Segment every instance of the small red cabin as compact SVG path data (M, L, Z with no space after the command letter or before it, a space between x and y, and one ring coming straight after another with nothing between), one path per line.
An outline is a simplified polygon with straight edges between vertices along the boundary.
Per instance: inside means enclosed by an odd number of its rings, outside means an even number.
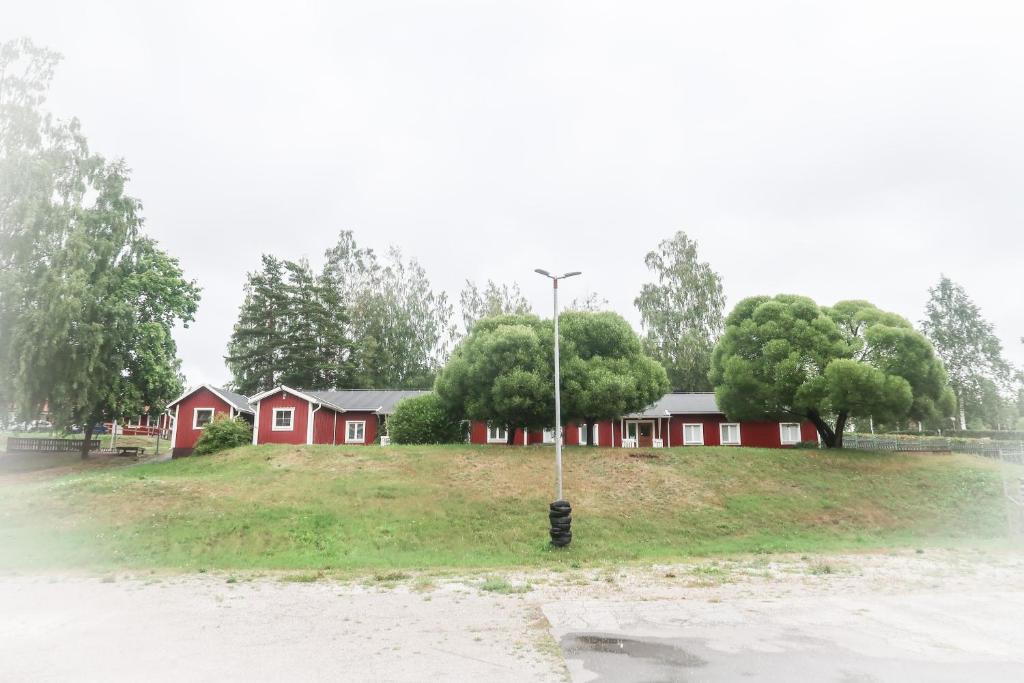
M732 422L718 408L714 394L709 392L693 393L669 393L646 410L612 421L602 421L595 424L594 442L599 446L614 447L665 447L698 445L703 446L746 446L768 448L790 447L802 441L817 441L818 435L813 423L807 420L787 422L761 421ZM507 444L506 427L474 421L470 433L470 442L477 444ZM518 428L513 436L516 445L554 442L553 429L525 432ZM564 426L564 445L581 445L586 443L585 426L570 423Z
M172 457L179 457L191 454L205 425L217 415L226 415L232 418L239 415L252 422L253 411L246 397L221 388L208 385L202 385L190 390L168 405L167 412L172 416Z
M370 444L378 441L378 436L387 434L387 419L401 400L428 392L420 390L360 390L330 391L297 389L282 386L251 397L251 403L255 408L254 444L307 444L336 445Z

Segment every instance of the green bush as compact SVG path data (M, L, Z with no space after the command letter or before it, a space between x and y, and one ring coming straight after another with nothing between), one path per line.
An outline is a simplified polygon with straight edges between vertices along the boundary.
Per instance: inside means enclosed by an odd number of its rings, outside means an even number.
M228 449L251 444L252 440L252 426L241 417L229 418L221 413L205 426L193 452L195 454L209 454Z
M400 444L443 444L460 442L463 436L461 421L448 412L437 395L432 393L402 400L396 407L395 412L388 418L388 432L393 442Z

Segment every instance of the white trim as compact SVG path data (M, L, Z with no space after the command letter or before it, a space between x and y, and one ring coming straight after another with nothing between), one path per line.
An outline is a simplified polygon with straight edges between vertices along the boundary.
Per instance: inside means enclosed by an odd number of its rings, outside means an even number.
M577 439L578 445L586 445L586 423L577 424ZM599 422L595 422L593 432L594 446L600 446L599 429Z
M780 438L780 445L794 445L800 442L801 438L801 423L783 422L779 422ZM785 435L785 427L795 427L797 432L797 440L786 440Z
M294 431L295 425L295 407L275 408L272 409L271 424L271 431ZM289 426L286 427L277 425L277 413L289 412Z
M256 405L255 412L254 425L252 437L252 445L257 446L259 440L260 418L260 405L258 402Z
M307 422L306 445L312 445L313 441L315 413L324 406L320 403L316 409L313 408L313 402L308 402L308 415Z
M198 425L198 413L201 411L210 411L210 421L211 423L216 415L216 409L209 407L197 407L193 409L193 421L192 426L193 430L200 430L204 427Z
M353 420L351 421L346 421L345 444L366 444L366 420ZM359 439L350 438L350 432L352 427L357 425L361 425L362 429L362 433Z
M720 445L726 446L733 445L737 446L741 444L741 432L740 423L736 422L721 422L719 426ZM731 427L735 425L736 431L736 442L726 442L726 441L723 435L723 427Z
M180 405L175 405L174 421L172 426L171 435L171 444L172 454L173 456L173 451L176 447L176 438L178 423L178 417Z
M683 423L683 446L692 445L704 445L705 442L703 429L704 425L701 423ZM700 439L699 441L694 441L687 438L687 427L698 427Z
M625 429L623 433L624 438L627 438L638 445L632 447L639 447L639 424L644 423L649 424L651 428L651 432L650 436L652 440L652 448L655 435L655 425L656 419L650 418L652 419L629 419L624 422ZM630 437L629 434L629 427L631 424L635 425L634 436Z
M486 425L487 433L487 443L491 444L498 443L504 444L507 443L507 436L508 434L507 427L494 425L493 427L489 424ZM493 428L496 434L499 430L505 433L503 437L491 437L491 431Z

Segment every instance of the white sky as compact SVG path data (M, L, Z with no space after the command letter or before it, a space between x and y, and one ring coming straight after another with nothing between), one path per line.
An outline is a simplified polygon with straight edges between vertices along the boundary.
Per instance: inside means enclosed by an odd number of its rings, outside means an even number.
M5 0L0 8L0 39L25 35L65 55L48 105L58 116L78 115L95 150L126 159L135 172L131 192L143 200L148 229L205 289L196 324L176 335L189 383L228 381L222 358L241 298L244 273L257 267L261 252L318 262L341 228L353 228L361 244L382 249L392 242L421 261L435 284L456 299L464 279L517 281L540 313L549 313L550 288L532 268L584 270L584 276L565 284L565 298L594 290L636 323L632 301L646 277L642 255L679 228L688 231L723 278L729 307L747 295L793 292L827 303L861 297L918 322L930 287L943 272L964 286L997 328L1011 360L1024 365L1024 273L1024 2L523 2L171 3Z

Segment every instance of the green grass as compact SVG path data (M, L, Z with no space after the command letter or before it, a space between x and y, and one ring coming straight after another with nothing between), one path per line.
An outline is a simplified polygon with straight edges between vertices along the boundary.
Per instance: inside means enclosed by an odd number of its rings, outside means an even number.
M41 567L142 568L245 570L363 571L386 577L411 569L531 566L561 568L617 562L658 561L701 555L789 551L812 552L961 543L1000 538L1006 531L998 465L972 456L727 448L661 449L654 458L634 458L629 450L569 448L566 453L565 492L573 504L573 545L556 551L547 544L547 505L552 497L552 456L549 449L460 446L436 447L322 447L260 446L215 455L133 466L5 474L0 470L0 569Z

